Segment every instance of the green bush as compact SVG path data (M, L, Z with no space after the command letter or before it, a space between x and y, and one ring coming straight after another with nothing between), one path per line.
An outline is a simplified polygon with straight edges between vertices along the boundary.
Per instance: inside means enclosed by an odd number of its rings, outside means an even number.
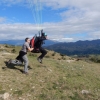
M50 58L50 56L46 55L45 58Z
M15 48L15 45L11 45L5 44L5 47L8 48Z
M65 54L61 54L60 52L60 56L65 56Z
M23 91L21 90L17 90L16 92L15 90L13 94L17 94L15 95L20 96L23 94Z
M90 60L96 63L100 63L100 55L92 55L89 57L89 61Z
M6 48L10 48L9 47L6 43L5 46Z
M14 49L12 49L11 52L14 53L17 51Z
M58 60L61 60L61 58L58 58Z
M56 52L55 52L51 55L54 56L56 55Z
M78 93L77 94L75 91L74 96L70 96L68 97L72 100L83 100Z
M62 59L65 60L66 60L65 56L62 56Z

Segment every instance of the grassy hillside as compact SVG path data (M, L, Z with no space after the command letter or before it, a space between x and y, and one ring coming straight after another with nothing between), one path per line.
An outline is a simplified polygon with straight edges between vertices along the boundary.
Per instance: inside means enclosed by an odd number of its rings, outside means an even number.
M19 49L20 51L20 47L12 47L2 46L1 44L0 49L0 94L7 92L10 94L9 100L100 100L100 64L91 62L89 61L87 62L83 60L78 60L71 58L67 56L62 55L53 51L48 51L48 53L44 59L43 60L43 64L38 63L38 61L36 60L39 54L36 54L28 53L29 63L30 61L29 65L33 68L30 70L29 71L29 75L25 75L21 73L21 70L23 70L23 66L11 66L13 65L6 66L6 64L5 62L12 58L13 60L18 54ZM16 53L12 53L13 50Z

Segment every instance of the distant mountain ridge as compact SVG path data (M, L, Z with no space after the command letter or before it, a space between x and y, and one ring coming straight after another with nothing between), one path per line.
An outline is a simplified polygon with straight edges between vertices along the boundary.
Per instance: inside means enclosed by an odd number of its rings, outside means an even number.
M2 40L4 41L0 41L0 44L4 44L13 45L22 45L24 42L24 40L4 40L6 41Z
M0 44L4 44L15 45L22 45L24 42L24 40L6 40L8 41L4 40L6 41L0 41ZM60 42L49 40L45 40L45 44L42 45L47 46L55 44Z
M100 39L96 39L98 40L93 40L89 41L89 40L84 41L80 41L67 43L59 43L49 46L46 47L47 49L56 51L57 52L62 53L68 55L80 55L95 54L100 54Z

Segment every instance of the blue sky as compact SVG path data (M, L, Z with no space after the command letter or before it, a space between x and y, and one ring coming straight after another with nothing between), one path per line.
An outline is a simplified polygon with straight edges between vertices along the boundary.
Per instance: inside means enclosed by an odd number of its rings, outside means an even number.
M76 41L81 40L88 40L99 39L100 37L100 9L99 4L100 6L100 0L91 0L93 1L87 0L49 0L51 1L45 0L0 0L0 40L8 40L19 39L19 40L23 39L27 37L32 38L38 31L42 29L48 34L48 38L52 40L54 40L68 42Z

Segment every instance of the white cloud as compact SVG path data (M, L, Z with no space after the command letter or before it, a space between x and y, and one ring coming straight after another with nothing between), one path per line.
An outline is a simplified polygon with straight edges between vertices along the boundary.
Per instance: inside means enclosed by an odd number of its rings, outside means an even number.
M24 39L25 37L32 36L30 37L34 36L34 33L37 32L37 28L36 30L34 25L33 27L31 24L0 24L0 38L1 40L6 39L4 40L8 39L6 40L17 39Z
M80 33L85 30L89 30L88 29L84 29L84 27L81 27L80 31L78 27L76 27L62 23L54 24L56 23L50 23L52 24L45 23L43 26L44 31L47 33L49 39L56 40L64 42L65 40L65 42L69 42L79 40L94 39L92 38L97 39L99 37L100 39L99 31L92 32L87 35L89 37L85 37L84 39L84 37L79 39L76 35L75 37L75 33ZM31 38L36 34L38 34L38 27L37 29L36 25L30 24L24 24L18 23L20 24L0 24L0 40L4 40L19 39L23 39L27 37ZM72 33L72 37L68 37L71 35Z
M90 33L88 33L88 39L91 40L96 39L100 39L100 29L99 31L95 31ZM91 38L91 36L92 36L92 37Z
M0 23L2 23L6 21L6 18L0 17Z
M42 1L46 1L46 3L50 6L54 7L55 8L67 8L65 7L73 8L77 8L86 9L87 10L88 9L95 10L100 9L100 7L99 9L100 1L98 0L91 0L93 1L89 0L53 0L47 1L49 0L44 0ZM94 8L95 8L96 9L94 9Z
M53 40L61 42L71 42L75 40L72 38L54 38L56 39L51 39Z
M55 13L58 13L61 17L62 19L63 20L57 23L43 23L43 28L47 33L48 34L50 39L54 39L58 40L61 39L61 41L75 41L79 39L75 34L88 34L85 36L80 38L83 40L88 39L96 39L100 38L100 34L99 36L100 30L100 9L99 4L100 6L100 0L91 0L93 1L87 0L41 0L42 4L42 6L51 7L53 11L54 9L55 11ZM20 24L0 24L0 39L8 39L9 36L12 39L22 39L28 36L31 37L33 36L33 34L37 33L37 30L35 25L29 24L22 24L18 23ZM8 5L22 4L22 3L25 4L26 0L1 0L0 3L3 4ZM4 22L5 20L6 19L1 17L0 19L0 23ZM56 12L58 9L60 13Z

